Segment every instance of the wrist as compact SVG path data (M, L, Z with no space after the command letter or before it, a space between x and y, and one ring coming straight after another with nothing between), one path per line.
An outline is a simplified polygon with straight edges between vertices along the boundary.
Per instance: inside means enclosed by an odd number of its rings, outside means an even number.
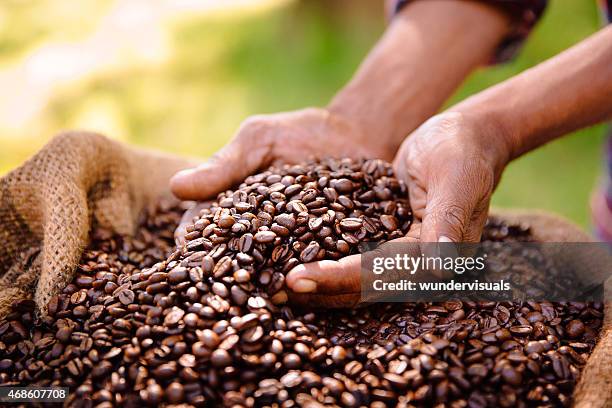
M346 140L346 143L356 144L362 147L369 157L382 159L390 161L395 154L397 147L390 143L390 136L388 131L382 124L372 123L364 119L357 109L351 109L345 104L338 105L331 103L325 110L329 121L337 129L337 133ZM389 123L381 118L381 123Z
M377 109L374 103L368 108L361 97L356 96L361 93L359 89L351 90L345 89L334 98L326 108L327 112L333 117L351 126L355 130L350 136L351 141L362 145L366 147L380 158L390 160L395 154L399 146L393 139L393 129L397 126L391 117L386 116L384 110ZM373 118L377 118L377 120L370 120Z
M508 30L508 18L495 8L473 2L433 1L412 3L403 9L390 25L385 34L368 56L347 86L338 93L328 106L328 110L343 117L362 128L365 135L379 147L383 145L386 152L392 156L398 149L405 137L438 111L447 98L476 66L489 59L498 43Z

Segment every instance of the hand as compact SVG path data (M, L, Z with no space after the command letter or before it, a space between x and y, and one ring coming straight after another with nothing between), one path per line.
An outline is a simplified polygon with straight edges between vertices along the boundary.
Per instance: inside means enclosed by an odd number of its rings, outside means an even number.
M407 236L395 242L439 242L478 242L487 216L491 194L509 157L505 139L494 124L460 113L445 113L436 116L425 123L404 141L394 161L396 175L407 182L410 200L415 220ZM360 298L360 255L353 255L337 261L323 261L298 266L288 273L286 280L288 287L299 294L293 298L300 303L323 306L353 306Z
M219 193L239 183L248 176L272 164L301 162L311 157L377 157L389 160L393 153L385 149L384 144L377 142L377 135L370 134L356 121L325 109L308 108L300 111L250 117L243 123L234 137L230 142L205 163L195 168L179 172L171 179L171 189L177 197L187 200L203 200L213 198Z
M462 113L451 112L437 115L426 122L404 141L394 161L394 168L398 177L407 183L411 206L415 218L422 221L420 239L421 243L440 242L478 242L487 218L491 195L508 160L509 155L505 139L495 125Z

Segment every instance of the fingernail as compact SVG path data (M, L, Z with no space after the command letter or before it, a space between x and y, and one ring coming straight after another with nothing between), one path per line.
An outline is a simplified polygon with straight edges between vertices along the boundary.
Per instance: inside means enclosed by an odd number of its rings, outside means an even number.
M292 290L297 293L311 293L316 292L317 287L317 283L315 281L308 279L301 278L296 281L292 286Z
M457 248L455 244L451 239L446 236L441 235L438 239L438 244L439 256L445 258L456 258L458 255ZM451 245L446 245L447 244L453 244ZM439 245L443 243L444 245Z

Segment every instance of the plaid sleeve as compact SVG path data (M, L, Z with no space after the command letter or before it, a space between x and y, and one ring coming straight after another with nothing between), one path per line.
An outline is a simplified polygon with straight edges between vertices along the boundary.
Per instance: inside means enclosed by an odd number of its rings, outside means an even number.
M549 0L477 0L479 1L490 4L501 9L512 17L513 25L509 34L503 39L498 48L492 62L504 62L514 57L520 49L524 41L541 16ZM399 12L404 6L415 0L391 0L390 12L392 16Z

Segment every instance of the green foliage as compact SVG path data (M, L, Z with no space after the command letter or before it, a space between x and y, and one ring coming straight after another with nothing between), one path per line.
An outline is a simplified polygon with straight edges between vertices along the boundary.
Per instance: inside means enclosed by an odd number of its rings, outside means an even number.
M170 40L169 55L162 64L132 64L90 77L58 90L44 111L38 125L24 129L19 137L0 137L0 172L8 171L34 152L54 133L63 128L77 127L96 128L100 122L110 124L99 128L130 142L188 155L209 156L227 141L243 119L249 115L325 104L350 76L384 29L381 4L365 1L358 2L358 7L328 7L329 2L308 1L253 11L195 15L172 20L166 25ZM492 201L496 206L539 208L556 211L583 225L588 225L588 198L600 168L600 149L605 127L600 126L579 132L516 161L508 169ZM7 0L0 8L0 53L0 69L19 61L31 48L44 41L73 41L89 35L108 8L109 2L91 2L88 8L77 8L74 2ZM481 70L470 77L449 103L455 102L536 64L584 38L597 29L599 20L594 2L581 0L554 1L518 59L510 63ZM40 18L51 12L54 18Z

